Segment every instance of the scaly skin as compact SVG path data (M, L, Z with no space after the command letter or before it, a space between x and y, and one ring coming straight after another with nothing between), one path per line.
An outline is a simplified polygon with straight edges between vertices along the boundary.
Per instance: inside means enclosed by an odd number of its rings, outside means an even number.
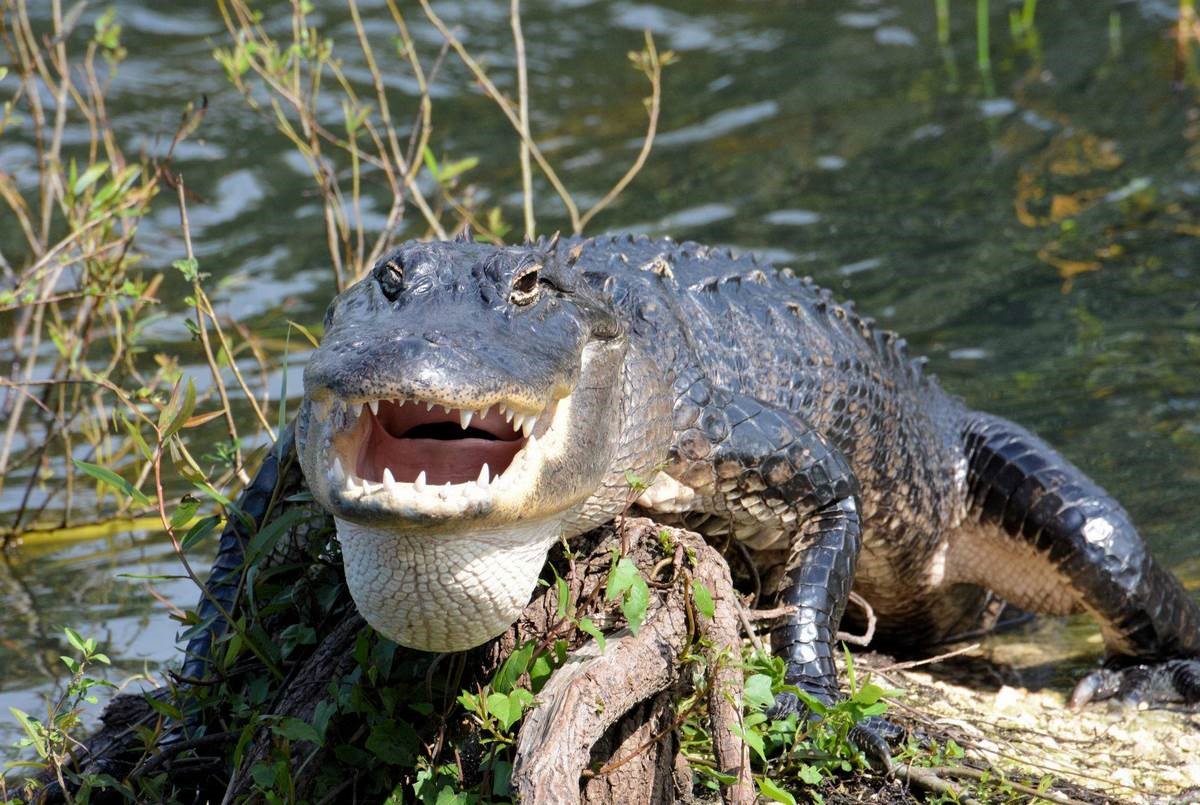
M1121 506L1038 438L1010 422L966 409L907 357L905 343L803 278L695 244L625 236L501 248L465 243L405 244L332 304L325 339L306 370L306 395L296 429L298 454L315 499L337 517L344 550L355 555L365 533L376 558L347 567L348 582L369 621L399 642L431 650L454 650L486 640L535 583L537 561L527 562L514 582L505 568L470 574L388 554L388 545L437 545L457 539L571 536L612 518L625 504L628 470L654 482L638 502L659 516L720 539L732 536L748 547L768 591L796 612L772 637L787 662L789 680L826 701L837 695L832 643L852 587L873 605L880 643L916 648L971 627L996 594L1034 612L1091 612L1102 628L1108 653L1105 669L1082 682L1072 703L1105 697L1200 699L1200 610L1175 579L1154 562ZM437 402L457 411L538 411L537 451L524 449L493 487L456 486L438 497L417 482L356 484L335 455L366 479L394 459L370 459L371 418L362 405L395 398L398 412ZM435 629L406 630L373 613L389 606L424 620L447 612ZM407 421L385 403L377 423ZM420 602L395 597L399 588L419 591ZM416 444L412 430L395 444Z

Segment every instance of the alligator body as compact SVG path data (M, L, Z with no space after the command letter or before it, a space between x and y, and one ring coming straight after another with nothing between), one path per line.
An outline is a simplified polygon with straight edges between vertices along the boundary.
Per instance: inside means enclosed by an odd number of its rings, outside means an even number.
M837 695L832 643L852 587L873 606L879 639L915 649L973 627L998 597L1029 611L1058 614L1087 611L1099 622L1107 650L1106 665L1079 684L1073 703L1114 696L1200 700L1200 610L1175 578L1155 563L1121 505L1037 437L1012 422L966 408L907 356L904 342L804 278L696 244L626 236L504 247L465 242L405 243L331 304L323 342L309 362L295 436L300 462L315 500L335 516L350 590L367 621L400 644L438 652L478 646L508 626L529 598L551 543L612 519L627 504L630 471L650 483L637 502L663 520L744 545L767 592L794 611L771 637L795 684L825 700Z

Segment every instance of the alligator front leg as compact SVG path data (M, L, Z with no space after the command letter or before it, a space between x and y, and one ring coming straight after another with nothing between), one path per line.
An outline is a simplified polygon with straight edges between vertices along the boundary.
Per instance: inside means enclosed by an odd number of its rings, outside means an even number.
M786 680L828 704L839 697L833 654L835 635L848 598L861 545L862 531L859 484L847 460L823 436L796 415L697 380L682 390L675 405L675 440L666 469L667 475L696 492L690 507L712 516L708 524L720 523L753 548L784 544L791 548L782 602L795 610L772 635L773 650L787 662ZM859 743L874 754L887 748L868 724ZM799 700L791 693L778 697L775 713L796 712Z
M1036 611L1058 613L1086 610L1099 621L1107 649L1105 667L1080 681L1070 701L1075 708L1098 699L1117 697L1133 702L1200 702L1200 608L1172 575L1156 563L1123 508L1102 489L1033 434L1002 418L979 414L970 420L964 433L968 464L968 501L970 517L983 527L963 536L952 549L952 575L986 586L1019 606ZM986 566L989 551L1002 559Z

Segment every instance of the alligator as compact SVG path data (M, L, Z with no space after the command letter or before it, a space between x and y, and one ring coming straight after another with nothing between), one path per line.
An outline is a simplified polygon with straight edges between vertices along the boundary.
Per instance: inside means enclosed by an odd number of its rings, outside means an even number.
M1074 688L1072 707L1103 699L1192 702L1200 700L1200 609L1178 581L1153 559L1123 507L1030 430L965 406L908 356L905 341L792 271L694 243L626 235L499 246L466 240L403 243L329 305L322 341L305 366L303 403L283 449L295 449L312 497L335 519L347 584L360 614L381 634L408 648L449 653L480 645L509 627L530 599L552 545L610 521L629 505L631 476L646 484L636 502L656 519L743 546L763 584L791 612L771 634L773 650L785 659L787 681L825 702L838 697L834 642L852 589L872 606L880 643L919 651L986 619L998 599L1035 614L1091 613L1107 647L1105 661ZM223 537L208 597L230 606L244 537L236 520ZM278 455L271 456L241 506L252 512L276 482ZM211 629L188 647L194 673L211 645ZM799 709L794 694L780 694L775 712Z

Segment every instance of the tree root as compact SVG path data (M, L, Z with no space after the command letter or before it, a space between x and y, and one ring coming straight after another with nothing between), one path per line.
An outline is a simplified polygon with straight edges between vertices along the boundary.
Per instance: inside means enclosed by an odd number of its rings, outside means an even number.
M658 565L654 549L664 529L676 546L676 556L694 555L695 568L674 566L674 578L691 582L668 586L635 636L627 628L609 637L604 652L594 640L576 650L539 693L540 704L527 717L519 736L512 780L524 803L674 801L674 784L666 784L676 763L663 748L677 723L671 718L654 729L655 716L664 708L651 706L648 713L639 710L640 703L653 699L656 703L677 689L684 667L681 660L699 637L707 667L709 714L718 766L737 780L723 792L726 802L747 803L755 800L747 747L729 728L741 720L742 682L736 596L723 558L700 538L688 532L662 528L647 520L630 520L624 523L624 539L633 547L630 557L646 577ZM617 535L611 533L592 553L579 586L584 601L595 594L607 571ZM579 782L592 757L592 747L618 722L623 735L607 763L593 769L589 782L580 793ZM707 620L694 611L692 584L702 583L714 600L713 618ZM557 593L547 592L547 597L557 612ZM539 616L548 611L545 604L535 610ZM525 619L517 628L528 629Z

